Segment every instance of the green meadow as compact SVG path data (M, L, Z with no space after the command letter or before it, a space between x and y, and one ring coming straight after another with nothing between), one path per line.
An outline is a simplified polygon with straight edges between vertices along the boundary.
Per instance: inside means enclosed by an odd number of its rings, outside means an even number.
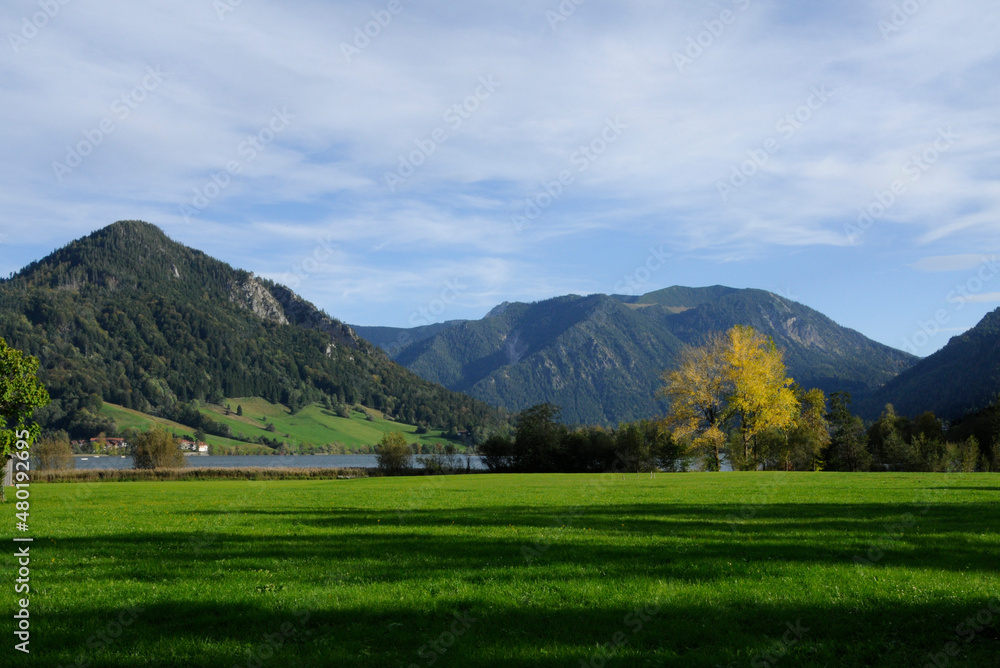
M788 666L1000 666L1000 477L995 475L780 473L597 475L474 475L317 481L36 484L31 487L31 655L16 653L9 632L0 656L3 666L342 666L463 668L470 666ZM3 506L3 535L11 546L15 507ZM4 586L5 609L16 609L12 585ZM5 576L14 572L13 558L6 557Z
M234 439L206 435L205 443L233 447L242 454L270 454L274 451L266 446L245 442L261 436L287 442L294 452L301 444L321 445L331 443L341 443L349 450L377 444L385 433L395 431L405 433L408 442L424 444L446 444L451 442L443 438L441 430L430 429L427 434L416 434L417 426L389 420L373 409L364 409L373 419L369 421L361 411L352 409L348 418L344 418L318 404L310 404L294 414L287 407L261 398L246 397L226 399L231 408L229 416L222 405L206 404L199 409L214 420L230 426ZM194 428L112 404L105 403L102 409L103 414L114 419L120 429L132 427L144 430L155 424L163 425L177 434L194 434ZM243 416L236 415L237 406L243 407ZM274 425L274 432L267 431L268 425Z

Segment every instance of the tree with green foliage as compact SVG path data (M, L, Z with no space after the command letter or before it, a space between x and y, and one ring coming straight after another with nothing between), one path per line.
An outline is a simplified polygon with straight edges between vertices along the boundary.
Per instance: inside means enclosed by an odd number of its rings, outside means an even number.
M386 432L376 447L376 455L379 469L387 473L400 473L412 467L412 450L406 442L405 434L399 432Z
M30 456L30 446L40 433L40 427L31 420L34 410L51 402L48 393L38 378L39 360L32 356L26 356L19 350L8 346L4 338L0 338L0 447L2 451L2 466L4 470L12 458L27 460ZM6 502L4 490L0 481L0 502Z
M656 467L667 472L680 472L687 471L691 463L692 454L686 444L673 438L670 430L665 427L662 422L643 420L641 425L650 449L650 454Z
M179 446L179 441L163 427L158 425L145 432L136 433L132 438L132 453L135 469L178 468L186 467L186 460Z
M482 457L484 465L492 472L505 472L513 470L515 460L513 440L508 434L498 434L490 435L479 447L479 452Z
M791 426L784 430L783 446L780 451L780 455L772 467L787 471L811 471L823 469L823 454L831 440L829 426L826 417L827 410L826 397L822 390L816 389L805 390L796 387L795 392L800 408Z
M638 475L640 471L651 471L652 459L651 450L638 423L622 424L616 430L616 448L619 455L619 461L625 465L621 472L634 472Z
M558 422L560 408L552 404L544 403L522 410L516 418L514 438L515 470L523 472L554 472L559 470L559 463L562 459L562 447L567 428Z
M674 440L668 429L661 423L647 420L620 425L615 434L615 444L618 465L624 464L624 471L654 473L658 470L677 471L686 470L688 457L686 450L683 445Z
M838 392L830 395L830 407L826 417L831 429L831 439L825 454L826 468L830 470L852 472L867 471L871 468L872 460L868 448L868 437L863 420L851 413L850 406L852 399L850 393Z
M242 405L238 405L237 407L236 414L238 416L243 416L243 412Z
M43 470L62 470L75 468L75 460L68 435L65 431L60 431L43 435L32 447L32 454L38 459L38 469Z

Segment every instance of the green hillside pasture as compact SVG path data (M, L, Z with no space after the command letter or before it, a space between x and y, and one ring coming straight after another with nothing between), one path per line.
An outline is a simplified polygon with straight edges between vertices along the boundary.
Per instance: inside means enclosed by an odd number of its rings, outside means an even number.
M1000 652L1000 479L993 474L739 474L611 475L486 475L329 481L37 484L31 487L31 655L15 652L10 634L0 650L0 666L294 666L449 667L522 666L849 667L996 666ZM16 510L4 505L0 539L10 543ZM2 605L11 614L20 595L5 586ZM14 560L2 566L13 580Z
M176 422L105 402L101 410L102 414L112 418L120 429L135 428L145 431L155 425L162 425L170 431L179 435L183 434L193 436L195 429ZM220 445L238 448L241 454L268 454L272 452L271 448L257 444L244 443L238 440L211 435L206 435L205 442L214 445Z
M378 412L367 409L374 417L374 421L367 421L362 413L352 409L350 418L342 418L318 404L309 405L293 416L287 407L259 398L235 398L227 400L233 412L227 417L223 406L209 404L202 406L201 411L213 419L231 427L234 437L229 439L208 434L204 442L236 448L239 454L270 454L274 451L269 447L247 441L259 436L263 436L286 442L294 449L303 443L318 445L341 442L349 450L364 445L372 446L378 443L386 432L397 431L405 433L408 442L448 444L440 430L430 430L428 434L415 434L417 427L385 419ZM195 430L189 426L105 402L101 413L114 419L120 429L133 427L145 430L157 423L176 433L193 435ZM243 406L243 416L236 416L236 406ZM267 432L267 424L274 424L275 432Z
M264 436L286 441L295 446L305 443L317 445L340 442L350 449L363 445L376 445L386 432L398 431L406 434L408 442L427 443L448 443L441 435L440 430L431 430L428 434L416 435L416 426L387 420L375 411L367 409L375 419L369 423L357 410L351 410L349 418L343 418L318 404L308 405L293 415L287 407L269 402L261 398L234 398L226 400L233 412L227 417L223 406L213 405L203 406L202 411L214 419L230 426L235 436L242 439ZM275 433L268 433L265 428L269 423L275 426ZM238 405L243 407L243 417L234 414Z

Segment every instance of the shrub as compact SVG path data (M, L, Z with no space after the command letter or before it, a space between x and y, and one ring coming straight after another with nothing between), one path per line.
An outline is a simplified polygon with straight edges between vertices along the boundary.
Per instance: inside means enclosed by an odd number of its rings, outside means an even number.
M512 470L516 459L514 453L514 445L510 437L503 435L493 435L484 442L480 447L480 452L483 458L484 463L491 472L504 472Z
M38 469L43 470L63 470L75 468L75 462L67 433L62 431L43 438L31 447L31 452L38 458Z
M458 454L448 453L450 454L442 454L422 455L416 459L422 466L426 473L435 474L447 474L463 472L467 469Z
M179 448L178 440L169 433L163 427L157 426L146 432L140 433L135 436L133 442L133 453L134 469L181 468L187 465L183 454Z
M412 452L405 439L404 434L397 432L385 433L376 449L379 470L388 473L398 473L411 468Z

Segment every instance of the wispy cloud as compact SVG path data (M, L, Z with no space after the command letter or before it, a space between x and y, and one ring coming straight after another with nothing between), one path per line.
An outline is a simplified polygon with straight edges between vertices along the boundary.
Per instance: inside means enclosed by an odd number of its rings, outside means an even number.
M854 253L855 264L908 264L925 273L962 262L885 256L891 247L943 253L1000 247L1000 126L995 118L1000 81L1000 5L986 0L928 4L887 36L878 24L894 11L890 0L831 6L787 0L721 0L711 3L651 3L641 0L583 4L552 29L550 0L465 5L435 1L411 3L350 59L343 51L385 3L243 2L221 17L205 0L71 3L23 48L0 53L0 143L6 159L0 167L1 229L10 243L52 246L120 218L144 218L222 255L280 276L282 265L326 237L338 245L340 271L324 273L331 308L365 311L364 285L388 297L396 281L432 292L456 254L488 267L478 294L528 298L542 287L607 289L592 268L608 266L607 277L628 269L636 248L665 243L692 256L742 263L809 248ZM509 221L524 199L538 196L565 169L574 177L542 215L519 235ZM878 223L853 245L843 227L898 179L906 186ZM110 116L116 125L61 182L53 169ZM264 128L276 107L295 116L284 130L249 160L246 142ZM240 168L191 224L182 210L233 162ZM112 105L134 92L150 67L164 71L163 81L120 120ZM384 181L440 128L447 132L394 191ZM600 131L609 118L621 118L629 127L612 146L601 146ZM948 153L930 153L939 130L952 127L959 139ZM9 27L37 6L20 0L2 12ZM752 174L723 202L718 187L734 179L734 170ZM700 38L705 45L680 72L675 57ZM474 99L484 77L502 84L486 98ZM737 17L720 32L709 29L726 8ZM634 241L627 249L613 241L624 235ZM600 155L580 163L581 151ZM818 104L815 90L830 92Z
M1000 303L1000 292L993 292L991 293L985 293L970 295L964 299L969 302L974 303L982 303L986 304L991 303Z
M928 257L915 262L912 266L920 271L929 272L947 272L962 271L974 269L980 266L985 262L989 261L992 257L982 254L960 254L956 255Z

